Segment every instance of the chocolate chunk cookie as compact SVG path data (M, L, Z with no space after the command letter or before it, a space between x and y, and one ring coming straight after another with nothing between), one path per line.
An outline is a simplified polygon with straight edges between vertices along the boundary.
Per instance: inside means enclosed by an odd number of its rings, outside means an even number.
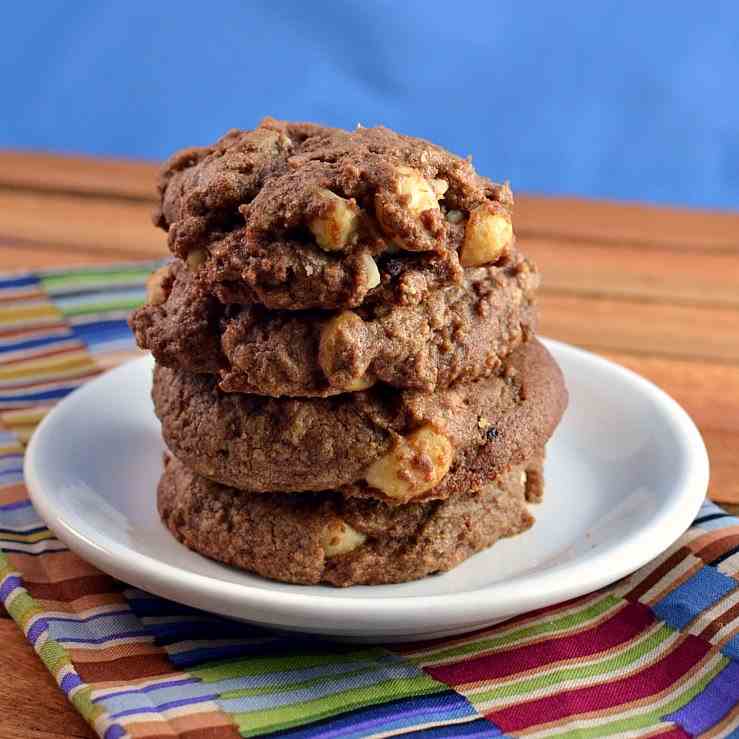
M133 313L130 322L140 347L150 349L160 364L193 372L219 374L221 390L273 396L324 396L366 388L379 381L398 387L428 392L492 374L511 351L534 332L536 313L533 301L539 277L532 265L514 250L496 265L466 268L464 283L430 292L417 306L367 306L338 313L269 311L260 305L226 306L209 294L179 260L152 277L148 304Z
M383 386L325 398L277 399L251 395L222 393L213 377L158 366L154 373L153 398L165 440L173 454L199 474L238 489L257 492L341 490L347 496L376 497L397 505L411 500L442 499L461 492L480 489L501 473L531 457L550 437L566 406L567 396L561 372L546 349L535 339L519 347L507 360L500 374L474 382L459 384L433 394L395 390Z
M495 263L514 246L511 221L512 199L510 189L477 175L471 163L421 139L401 135L382 127L358 129L352 132L309 124L296 124L266 119L253 131L232 130L212 146L179 151L164 165L159 182L160 206L155 215L156 224L167 230L169 246L224 303L260 303L271 309L354 308L368 299L405 304L418 302L428 290L462 280L461 267Z
M306 584L328 583L338 586L405 582L450 569L502 538L527 530L534 521L525 504L527 500L540 500L542 479L540 456L513 468L479 493L462 493L446 501L434 501L391 507L370 499L345 499L333 492L296 494L247 494L201 478L175 459L168 460L158 490L158 508L163 521L177 539L189 548L214 559L283 582Z

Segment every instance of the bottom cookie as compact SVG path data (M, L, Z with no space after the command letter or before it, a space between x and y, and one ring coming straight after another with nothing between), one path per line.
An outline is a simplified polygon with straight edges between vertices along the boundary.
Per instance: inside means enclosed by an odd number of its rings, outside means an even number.
M190 549L209 557L271 579L298 584L328 583L337 586L406 582L451 569L499 539L526 531L534 521L525 504L540 501L543 487L542 456L514 468L480 492L456 495L448 499L392 507L373 499L345 498L337 493L243 493L198 476L173 457L165 458L165 470L158 488L158 510L163 521L177 539Z

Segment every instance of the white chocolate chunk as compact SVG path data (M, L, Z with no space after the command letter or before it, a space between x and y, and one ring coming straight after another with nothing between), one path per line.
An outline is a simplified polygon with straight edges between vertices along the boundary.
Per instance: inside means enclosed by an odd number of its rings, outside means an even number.
M449 223L455 224L459 223L464 220L464 215L462 211L458 210L451 210L446 213L446 218Z
M329 251L339 251L345 249L357 231L358 223L358 214L356 206L332 192L323 188L318 191L321 197L325 202L325 209L323 213L309 222L308 226L315 237L318 244L322 249Z
M367 470L365 478L369 485L381 491L389 497L406 500L412 499L436 486L446 475L451 465L454 453L450 441L431 426L427 424L406 437L399 438L394 447L383 457L374 462Z
M337 518L326 525L321 533L320 542L327 558L332 557L350 552L362 545L366 541L367 535L356 530L342 520Z
M466 225L464 239L460 254L460 261L463 266L479 266L493 262L500 258L510 246L513 240L513 230L510 220L504 215L496 210L492 203L484 203L473 210Z

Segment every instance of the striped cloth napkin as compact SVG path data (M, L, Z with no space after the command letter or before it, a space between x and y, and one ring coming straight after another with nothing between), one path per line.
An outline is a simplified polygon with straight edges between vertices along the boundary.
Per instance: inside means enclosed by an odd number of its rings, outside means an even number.
M29 503L21 474L24 444L47 409L83 382L136 352L124 316L144 299L143 283L152 263L0 277L0 549L0 598L69 699L102 737L184 737L188 739L267 735L286 737L425 736L434 737L562 736L739 737L739 521L707 502L690 530L668 552L626 580L604 590L464 636L424 643L365 648L278 634L193 610L128 587L80 560L49 532Z

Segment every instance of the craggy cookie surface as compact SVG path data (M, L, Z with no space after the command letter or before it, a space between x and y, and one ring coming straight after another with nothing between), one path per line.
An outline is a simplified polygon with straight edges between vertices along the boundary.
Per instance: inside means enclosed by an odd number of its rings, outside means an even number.
M158 508L162 519L175 537L189 548L217 560L280 581L305 584L329 583L338 586L405 582L453 568L477 552L494 544L498 539L525 531L534 522L524 502L540 500L542 489L541 458L536 457L512 469L478 494L463 493L448 500L391 507L371 499L346 499L336 493L270 494L244 494L198 476L176 459L168 459L158 490Z
M325 398L278 399L219 391L213 378L158 366L154 374L153 399L166 442L173 454L199 474L240 490L260 492L340 490L346 496L376 497L396 505L412 500L446 498L457 493L480 489L499 474L531 457L548 440L566 407L567 395L560 369L545 348L534 339L518 348L508 359L501 374L470 383L458 384L433 394L395 390L384 386Z
M161 202L154 221L168 232L168 245L224 303L258 303L276 309L352 308L368 299L413 305L429 290L462 280L461 267L494 263L514 245L511 190L478 175L469 161L420 139L404 136L384 128L359 128L351 132L311 124L289 123L267 119L253 131L231 130L214 145L177 152L163 167L159 185Z
M324 396L366 388L379 381L398 387L429 392L496 372L504 358L535 331L534 293L540 279L530 263L515 251L495 265L465 268L464 283L429 292L416 306L370 306L335 313L320 312L270 311L259 305L225 306L211 295L179 261L162 269L149 286L149 303L133 313L130 322L140 347L151 350L159 364L192 372L218 374L221 390L273 396Z

